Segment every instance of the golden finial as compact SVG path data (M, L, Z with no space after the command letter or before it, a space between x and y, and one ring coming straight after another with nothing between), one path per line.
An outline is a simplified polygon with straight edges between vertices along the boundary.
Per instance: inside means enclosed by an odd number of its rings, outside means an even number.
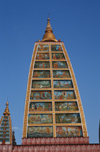
M9 116L10 114L8 106L9 104L7 99L6 107L5 110L3 114L6 116Z
M47 41L51 41L54 42L52 41L56 42L58 40L55 39L55 35L53 33L52 26L51 28L50 22L50 18L48 18L47 21L47 26L45 30L45 33L42 40L43 42Z
M45 32L50 31L52 32L53 31L51 26L50 23L50 18L48 18L47 21L47 26Z

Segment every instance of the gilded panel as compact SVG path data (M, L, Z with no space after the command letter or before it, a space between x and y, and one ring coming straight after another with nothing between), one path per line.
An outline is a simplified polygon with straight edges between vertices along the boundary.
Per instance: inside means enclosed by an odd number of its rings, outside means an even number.
M49 80L45 80L47 81L43 80L38 81L40 80L33 80L32 83L32 88L50 88L51 86L51 81Z
M66 62L67 61L53 61L52 64L53 68L68 68L68 66Z
M51 91L31 91L30 99L36 100L43 99L52 99Z
M52 103L50 102L30 102L29 109L30 112L34 111L32 112L37 111L52 111Z
M43 52L43 54L39 53L36 55L36 59L40 60L49 59L49 53L44 54Z
M56 123L81 123L81 121L79 113L74 113L76 114L71 113L71 114L66 113L64 114L56 114Z
M51 51L63 51L61 45L51 45Z
M33 78L49 78L50 76L50 71L44 71L38 70L40 71L35 70L33 73Z
M74 111L78 110L78 106L77 102L55 102L55 111Z
M63 126L59 126L57 127L56 128L56 137L72 137L83 136L82 131L82 127L69 127L65 126L61 127Z
M75 99L76 98L75 95L74 91L69 91L63 90L65 91L54 91L54 95L55 99Z
M53 70L53 77L56 78L71 78L70 74L68 70L64 71L66 70Z
M53 122L52 114L29 114L28 117L28 124L47 124L48 123L49 124Z
M39 44L38 47L37 51L49 51L49 45L41 44Z
M34 68L50 68L50 63L47 61L42 61L44 62L40 61L36 61L35 64Z
M47 126L44 127L44 126L39 127L41 126L38 127L38 126L35 127L28 127L27 130L27 136L28 138L32 138L37 137L35 138L40 137L53 137L53 127Z
M64 54L62 53L52 53L52 59L65 59Z
M57 80L59 81L55 80L53 82L54 88L73 88L72 81L70 80Z

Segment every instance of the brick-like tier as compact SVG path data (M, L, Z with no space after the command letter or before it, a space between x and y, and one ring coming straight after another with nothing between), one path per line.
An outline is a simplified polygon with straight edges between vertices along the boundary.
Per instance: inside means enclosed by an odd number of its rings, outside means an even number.
M89 137L69 137L65 138L23 138L22 141L22 145L59 145L60 143L60 145L64 144L62 145L67 144L89 144Z
M100 152L100 144L79 144L81 145L77 144L76 145L74 144L70 145L33 145L35 146L31 145L25 145L27 146L23 145L18 145L13 147L12 145L0 145L0 152Z

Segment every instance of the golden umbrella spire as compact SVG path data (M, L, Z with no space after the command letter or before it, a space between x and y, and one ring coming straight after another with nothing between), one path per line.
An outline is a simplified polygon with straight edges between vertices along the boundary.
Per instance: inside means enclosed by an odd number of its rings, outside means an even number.
M52 28L50 24L50 18L48 18L47 21L47 26L45 32L49 31L53 32Z
M9 116L10 114L8 106L9 104L7 99L6 107L5 110L3 114L6 116Z
M47 41L51 41L54 42L52 41L56 42L57 40L55 38L55 34L54 36L53 32L50 22L50 18L48 18L47 21L47 26L45 30L45 33L42 40L43 42Z

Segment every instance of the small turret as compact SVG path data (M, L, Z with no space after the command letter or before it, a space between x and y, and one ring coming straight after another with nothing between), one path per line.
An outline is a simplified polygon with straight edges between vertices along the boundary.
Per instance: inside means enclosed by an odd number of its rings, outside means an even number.
M10 114L8 106L8 101L7 101L5 110L2 117L1 116L0 129L0 144L12 144L12 127Z

